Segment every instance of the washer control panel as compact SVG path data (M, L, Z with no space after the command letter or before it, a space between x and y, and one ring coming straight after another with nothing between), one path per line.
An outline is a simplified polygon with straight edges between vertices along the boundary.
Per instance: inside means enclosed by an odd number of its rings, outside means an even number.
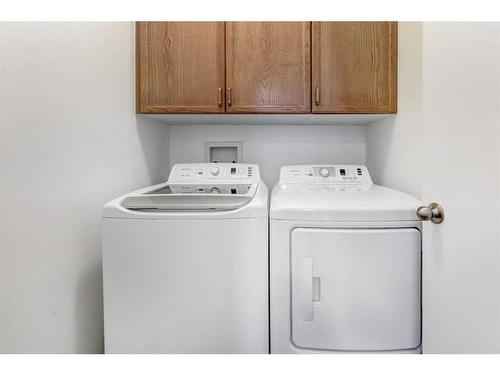
M242 182L256 182L260 181L260 176L259 167L254 164L230 163L200 163L196 164L175 164L172 168L168 181L169 183L184 182L196 182L196 183L205 181Z
M233 163L199 163L195 164L175 164L172 168L168 181L170 187L175 193L216 194L247 194L253 184L260 182L260 173L258 165L253 164Z
M358 165L297 165L295 166L282 166L280 173L280 183L315 183L341 185L371 185L372 183L369 173L366 166Z

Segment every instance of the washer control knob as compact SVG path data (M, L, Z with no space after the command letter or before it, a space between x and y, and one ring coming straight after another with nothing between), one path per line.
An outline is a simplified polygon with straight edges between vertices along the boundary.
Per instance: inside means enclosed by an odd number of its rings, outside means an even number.
M210 170L211 175L216 176L220 173L220 171L218 167L212 167Z
M211 193L214 194L219 194L221 192L219 188L217 187L212 187L210 190Z
M328 169L326 168L322 168L321 170L320 168L319 174L323 177L328 177L330 173Z

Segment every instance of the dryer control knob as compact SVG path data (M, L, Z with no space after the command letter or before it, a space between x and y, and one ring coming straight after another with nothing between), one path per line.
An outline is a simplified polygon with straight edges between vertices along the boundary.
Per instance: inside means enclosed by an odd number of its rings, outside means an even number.
M214 194L219 194L221 192L219 188L217 187L212 187L210 190L211 193Z
M217 167L213 167L210 169L210 173L214 176L217 176L220 172L219 168Z
M323 177L328 177L329 175L329 170L326 168L322 168L321 170L320 168L319 174Z

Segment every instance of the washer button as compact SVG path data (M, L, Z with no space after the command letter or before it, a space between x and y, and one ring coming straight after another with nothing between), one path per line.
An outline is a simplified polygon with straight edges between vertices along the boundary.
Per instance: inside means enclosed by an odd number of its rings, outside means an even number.
M326 168L322 168L321 170L320 168L319 174L323 177L328 177L330 173L328 169Z

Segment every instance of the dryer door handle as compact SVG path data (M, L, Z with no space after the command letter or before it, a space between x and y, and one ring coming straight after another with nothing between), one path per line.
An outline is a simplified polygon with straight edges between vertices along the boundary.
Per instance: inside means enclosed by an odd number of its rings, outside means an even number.
M321 280L320 276L313 276L312 279L312 299L313 303L317 304L321 303Z

